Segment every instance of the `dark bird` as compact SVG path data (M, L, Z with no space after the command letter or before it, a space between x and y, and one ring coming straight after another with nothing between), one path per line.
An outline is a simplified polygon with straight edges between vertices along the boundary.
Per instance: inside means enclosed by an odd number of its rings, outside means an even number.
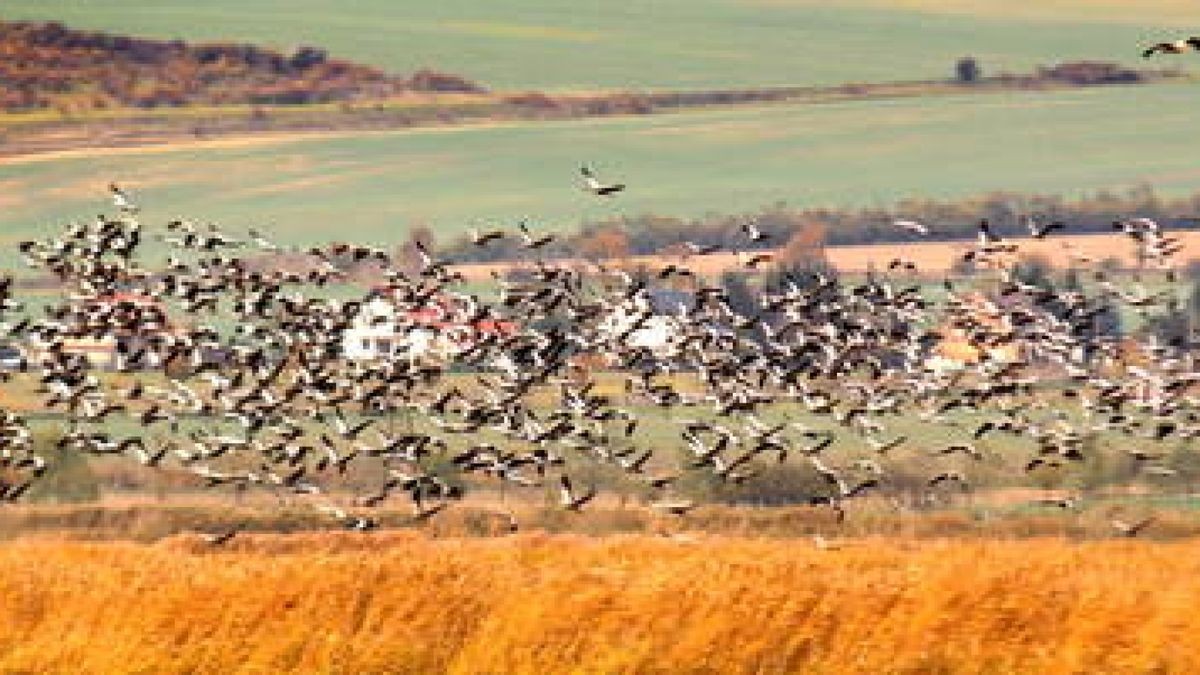
M241 525L236 525L225 530L214 533L202 533L202 537L205 542L211 546L216 547L221 546L227 543L235 537L241 530Z
M570 511L579 512L584 506L595 498L596 494L596 489L593 485L588 491L580 495L575 495L570 478L564 475L560 479L560 502L563 507Z
M1053 221L1043 224L1037 215L1030 215L1023 218L1032 238L1039 239L1045 238L1051 231L1065 229L1066 225L1063 221Z
M1191 37L1170 42L1161 42L1153 45L1143 51L1142 58L1149 58L1157 54L1179 54L1191 51L1200 51L1200 37Z
M506 233L502 230L480 231L474 228L469 231L469 236L472 243L477 246L484 246L493 241L499 240L506 236Z

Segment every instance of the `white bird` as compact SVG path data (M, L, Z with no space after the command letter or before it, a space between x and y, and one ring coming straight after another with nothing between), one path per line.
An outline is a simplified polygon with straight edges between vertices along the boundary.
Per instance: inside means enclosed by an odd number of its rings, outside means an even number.
M527 248L534 249L540 248L549 244L555 239L554 235L550 234L543 235L539 237L535 237L525 221L521 221L518 226L523 245Z
M589 502L596 496L596 489L593 485L585 494L575 496L570 479L564 474L560 480L560 502L567 510L578 512Z
M627 186L622 183L613 184L600 182L595 176L594 172L586 165L581 167L580 172L584 179L586 190L600 196L610 196L624 190Z
M749 240L754 242L763 241L770 239L770 235L762 232L753 221L748 220L741 223L740 226L741 230L745 233Z
M113 203L120 211L127 213L135 213L141 209L135 204L127 193L115 183L110 183L109 189Z

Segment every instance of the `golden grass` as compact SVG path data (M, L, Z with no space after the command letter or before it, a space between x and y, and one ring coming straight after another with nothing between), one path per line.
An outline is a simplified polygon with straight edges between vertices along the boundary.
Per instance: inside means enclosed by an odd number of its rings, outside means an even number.
M1200 542L1156 544L1128 541L1073 545L1054 540L905 543L887 540L847 541L830 551L806 543L728 538L576 537L532 535L493 540L429 539L415 534L385 533L373 536L333 534L236 538L229 551L209 552L193 537L179 537L155 546L32 541L0 546L0 672L182 672L215 673L342 672L561 673L800 672L813 673L1200 672L1200 654L1187 637L1200 627Z

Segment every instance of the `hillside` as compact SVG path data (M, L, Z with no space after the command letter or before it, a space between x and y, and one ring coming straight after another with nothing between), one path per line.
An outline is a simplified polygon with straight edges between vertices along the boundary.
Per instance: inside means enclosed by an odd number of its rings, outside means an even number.
M390 75L378 68L330 57L322 48L302 46L287 54L253 45L230 43L189 43L179 40L164 41L74 30L57 23L0 22L0 110L15 111L49 108L65 112L123 107L150 108L166 106L248 104L292 104L384 98L408 91L480 92L483 88L460 77L425 70L406 77Z
M815 85L939 78L949 76L955 59L968 53L981 59L985 71L1029 72L1040 65L1079 60L1121 61L1125 65L1140 64L1139 45L1200 26L1200 6L1181 0L1155 0L1134 4L1112 0L987 1L981 0L844 0L834 3L812 0L618 0L602 3L564 3L559 0L511 0L507 2L355 0L350 11L338 0L305 0L285 4L275 0L213 0L203 3L180 0L4 0L2 14L9 19L53 20L83 28L192 41L232 40L274 46L284 52L302 44L319 45L342 57L402 74L429 67L465 75L496 89L585 90L622 88L687 89ZM1182 57L1172 64L1195 63Z
M1192 194L1200 183L1195 160L1200 148L1193 111L1200 103L1196 86L1101 88L1040 93L1035 96L923 97L899 100L841 102L810 106L757 106L662 115L297 137L230 139L172 146L27 157L0 161L0 262L12 264L12 244L55 223L90 217L107 204L104 191L108 180L125 182L143 203L148 222L160 223L180 215L219 222L230 228L262 226L295 243L329 240L332 227L352 228L357 239L381 243L403 241L413 225L429 225L442 243L485 223L510 225L527 216L539 230L574 230L582 221L648 213L684 217L745 212L783 201L797 207L846 206L883 207L912 196L949 200L998 190L1070 195L1151 183L1163 196ZM629 183L629 191L613 200L599 200L578 189L576 169L583 160L594 163L603 176Z

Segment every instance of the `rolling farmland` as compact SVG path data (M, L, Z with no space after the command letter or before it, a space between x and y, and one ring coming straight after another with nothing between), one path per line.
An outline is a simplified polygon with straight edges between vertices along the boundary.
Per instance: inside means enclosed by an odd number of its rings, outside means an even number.
M506 225L528 216L539 229L573 229L580 221L647 212L686 215L754 209L779 201L808 206L882 206L910 196L951 198L998 190L1069 194L1148 183L1166 193L1190 193L1200 182L1194 159L1200 152L1193 111L1200 99L1200 89L1188 85L1059 92L1025 96L953 97L846 103L800 107L772 106L637 118L514 124L297 138L256 138L187 146L70 153L9 160L0 165L0 244L8 257L15 241L71 218L87 218L102 206L106 181L120 179L141 197L149 219L187 215L233 228L267 226L289 241L309 242L342 235L382 243L402 241L411 226L427 224L445 240L485 221ZM575 171L580 161L593 161L601 172L630 183L631 191L614 200L597 202L577 188ZM1143 119L1145 110L1155 110L1153 124Z
M1137 61L1135 45L1176 27L1194 26L1200 18L1197 7L1175 0L1157 0L1132 7L1108 0L996 3L961 0L955 2L856 0L831 5L813 0L663 0L582 6L542 0L481 4L463 0L434 3L359 0L351 13L333 0L212 2L201 5L181 1L121 0L82 3L69 0L9 0L4 7L5 19L57 19L73 26L168 38L251 41L286 47L314 43L345 57L401 71L430 67L457 72L503 89L696 88L882 81L946 76L958 55L974 54L989 68L1014 72L1058 61L1079 59Z
M1200 341L1200 231L1180 231L1190 207L1151 197L1200 193L1199 85L1175 83L1050 90L1028 81L1002 91L947 84L878 98L698 109L668 114L465 124L440 110L427 127L389 131L336 128L216 138L189 120L178 128L195 142L14 156L21 126L53 117L106 141L120 136L105 116L148 127L135 107L73 117L63 108L1 118L0 260L0 672L344 673L1196 673L1200 658L1188 638L1200 625ZM1084 58L1142 65L1137 46L1200 26L1193 2L918 0L665 0L607 3L216 0L7 0L1 19L42 19L126 34L315 47L402 73L425 66L477 78L500 101L519 88L569 91L815 85L950 77L955 58L976 55L989 75ZM713 278L748 265L743 254L783 245L780 262L810 261L826 221L721 219L774 206L873 209L839 221L855 236L909 217L907 242L826 248L826 260L845 274ZM705 239L700 225L656 222L636 251L710 250L712 255L621 257L615 232L606 266L580 265L597 233L549 241L586 223L649 214L705 220L731 232ZM1027 238L1007 194L957 207L921 204L998 192L1093 197L1076 211L1037 201ZM476 254L517 255L517 263L456 265L443 244L472 230ZM976 240L943 242L951 224L985 218ZM246 107L222 112L252 119L293 112ZM980 267L1008 273L960 274L964 252ZM596 168L592 194L580 188L580 165ZM183 106L165 114L188 120L212 111ZM1197 53L1162 64L1200 64Z

